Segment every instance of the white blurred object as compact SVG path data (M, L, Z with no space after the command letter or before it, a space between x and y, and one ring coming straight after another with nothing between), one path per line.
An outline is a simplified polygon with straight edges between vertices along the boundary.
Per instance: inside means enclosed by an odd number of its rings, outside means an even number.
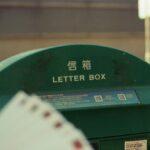
M81 131L76 128L69 122L56 110L49 104L44 102L38 97L34 95L29 96L22 92L18 93L3 109L0 114L0 150L57 150L92 150L90 145Z
M139 13L139 17L140 19L144 19L148 17L150 17L150 0L139 0L138 3Z
M145 19L145 61L149 63L150 63L150 0L139 0L138 2L139 14L139 18L141 19Z

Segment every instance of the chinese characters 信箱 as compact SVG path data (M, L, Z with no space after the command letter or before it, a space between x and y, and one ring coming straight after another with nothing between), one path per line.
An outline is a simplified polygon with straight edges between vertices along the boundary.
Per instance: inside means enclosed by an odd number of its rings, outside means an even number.
M67 64L69 72L70 71L76 71L77 69L77 61L73 60L67 62L69 63ZM83 60L82 63L82 69L85 70L91 70L91 60Z

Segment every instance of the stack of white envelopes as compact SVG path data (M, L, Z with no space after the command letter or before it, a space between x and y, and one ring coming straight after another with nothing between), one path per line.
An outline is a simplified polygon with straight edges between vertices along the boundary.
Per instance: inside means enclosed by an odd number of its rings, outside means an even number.
M29 96L22 92L20 92L3 108L0 114L0 150L92 150L90 145L81 131L75 128L74 125L69 122L55 109L49 104L44 102L38 97L34 95Z

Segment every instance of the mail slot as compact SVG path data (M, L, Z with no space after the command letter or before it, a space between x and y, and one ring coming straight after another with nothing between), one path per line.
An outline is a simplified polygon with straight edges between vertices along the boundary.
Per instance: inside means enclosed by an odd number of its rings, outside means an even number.
M65 115L65 117L83 131L93 146L95 150L150 150L150 65L138 58L120 50L102 46L78 44L80 45L67 45L36 50L23 53L12 57L0 62L0 107L2 108L16 92L22 90L28 93L36 93L45 101L49 102Z

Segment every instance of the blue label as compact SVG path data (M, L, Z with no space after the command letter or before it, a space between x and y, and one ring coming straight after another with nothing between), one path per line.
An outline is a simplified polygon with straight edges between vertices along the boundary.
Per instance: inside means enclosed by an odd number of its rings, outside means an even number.
M105 106L123 105L127 105L138 104L141 102L138 99L134 90L117 90L115 91L107 91L91 92L87 93L65 94L45 95L41 96L42 100L50 102L53 105L58 109L67 108L65 109L72 108L89 107L93 107L100 106L98 107Z

